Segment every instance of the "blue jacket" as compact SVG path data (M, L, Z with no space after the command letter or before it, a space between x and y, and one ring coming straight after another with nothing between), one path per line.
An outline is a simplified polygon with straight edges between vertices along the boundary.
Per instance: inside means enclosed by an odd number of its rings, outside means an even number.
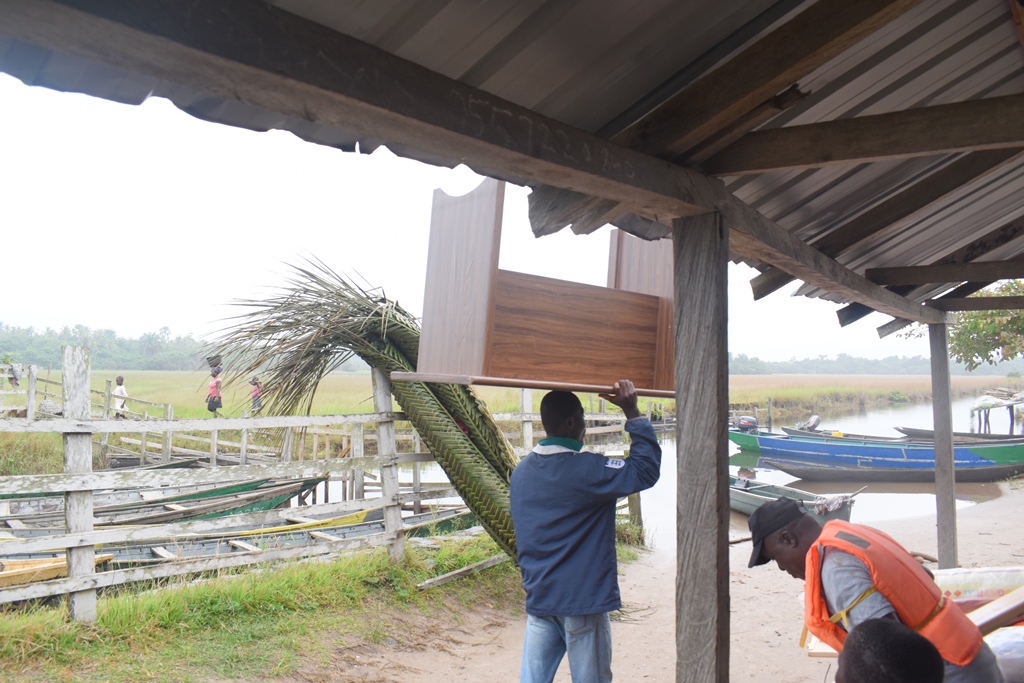
M626 423L625 429L633 436L629 458L609 458L595 453L574 451L564 446L540 444L518 464L511 477L511 513L515 527L518 557L526 593L526 612L534 616L575 616L609 612L620 608L615 542L615 509L617 499L652 487L660 476L661 450L651 423L646 418L634 418Z

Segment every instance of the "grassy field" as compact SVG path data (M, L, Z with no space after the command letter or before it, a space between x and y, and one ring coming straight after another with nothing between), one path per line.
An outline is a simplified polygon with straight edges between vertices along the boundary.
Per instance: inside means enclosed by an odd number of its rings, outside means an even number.
M409 548L405 564L392 565L383 549L326 562L286 563L268 571L224 575L209 581L174 580L162 589L106 594L98 600L98 620L93 626L68 622L61 606L3 610L0 625L0 681L159 682L253 680L294 675L298 668L321 659L327 662L338 647L380 643L386 639L402 641L434 628L439 621L458 620L462 606L485 603L516 614L522 607L522 591L517 567L510 561L424 593L415 588L419 582L498 554L500 550L487 535L466 541L443 541L438 549Z

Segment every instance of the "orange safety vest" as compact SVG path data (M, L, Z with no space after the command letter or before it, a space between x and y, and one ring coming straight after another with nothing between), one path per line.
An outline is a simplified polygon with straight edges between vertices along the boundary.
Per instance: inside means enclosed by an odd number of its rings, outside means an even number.
M945 600L939 587L918 562L890 536L871 528L840 521L830 521L825 524L817 541L807 553L805 581L805 623L807 630L839 652L848 631L839 622L847 623L846 613L864 598L877 591L889 601L901 622L918 632L935 646L944 660L960 666L970 663L981 649L983 642L979 629L954 602ZM829 613L822 586L820 571L823 551L827 546L848 553L863 561L870 572L872 587L851 604L835 615Z

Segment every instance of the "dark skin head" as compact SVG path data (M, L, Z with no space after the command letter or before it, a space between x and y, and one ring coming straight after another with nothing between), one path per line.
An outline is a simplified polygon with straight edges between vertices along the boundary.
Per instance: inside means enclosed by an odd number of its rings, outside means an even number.
M551 392L551 394L562 394L561 399L555 400L558 396L545 397L541 407L542 418L545 429L549 436L568 438L583 442L586 430L583 408L576 398L572 398L567 392ZM623 379L613 384L613 392L608 394L599 394L600 397L621 408L627 419L640 416L635 385L629 380ZM556 405L560 405L561 409L556 409Z
M815 518L809 515L802 516L765 538L763 546L763 554L771 560L774 560L780 569L801 580L805 579L806 554L817 540L821 532L821 527Z

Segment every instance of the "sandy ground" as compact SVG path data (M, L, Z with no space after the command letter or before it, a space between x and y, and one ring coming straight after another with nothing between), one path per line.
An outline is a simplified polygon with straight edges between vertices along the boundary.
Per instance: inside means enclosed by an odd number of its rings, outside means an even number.
M428 629L417 628L417 636L387 639L381 644L337 649L330 664L307 668L290 681L385 683L461 683L517 680L524 618L484 606L465 614L459 623L431 623ZM743 542L730 547L732 628L730 680L787 683L831 681L836 660L809 657L797 647L802 625L802 584L772 566L746 569L751 543ZM623 568L620 584L623 593L625 618L613 624L615 651L613 663L616 680L674 683L674 553L670 550L656 550ZM1024 565L1024 551L1020 520L1024 515L1024 486L1002 484L1002 497L961 510L958 515L960 565L965 567ZM873 523L912 550L937 555L934 515ZM569 683L568 667L564 662L555 682Z

